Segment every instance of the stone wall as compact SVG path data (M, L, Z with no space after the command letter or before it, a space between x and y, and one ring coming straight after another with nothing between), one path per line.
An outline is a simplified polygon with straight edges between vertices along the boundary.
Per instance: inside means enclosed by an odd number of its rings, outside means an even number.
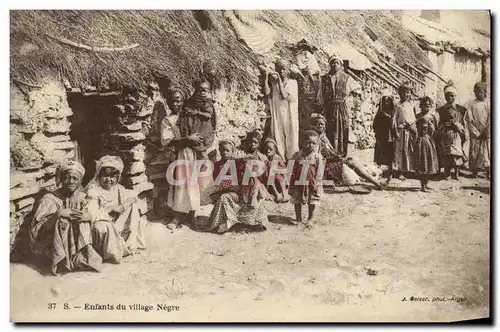
M67 102L65 90L61 85L54 82L39 88L35 88L24 85L11 85L10 124L10 243L13 244L16 235L27 214L32 210L36 195L45 190L52 190L56 188L55 177L56 164L64 160L75 158L75 146L69 135L71 124L68 118L73 114Z
M489 74L489 68L483 68L489 60L483 60L479 57L470 54L458 53L453 53L445 51L439 55L431 51L427 51L427 54L432 63L434 71L440 75L447 81L451 79L454 83L457 89L457 102L463 104L474 97L473 87L476 82L481 81L485 70ZM446 83L429 73L432 79L426 79L426 94L432 98L438 106L446 103L444 96L444 87Z

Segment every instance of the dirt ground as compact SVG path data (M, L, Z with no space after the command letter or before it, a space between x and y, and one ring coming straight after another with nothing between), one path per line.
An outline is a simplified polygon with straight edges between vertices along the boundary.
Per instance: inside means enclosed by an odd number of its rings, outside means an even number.
M230 233L223 235L195 232L186 227L174 232L169 231L158 221L148 225L149 249L127 258L121 265L106 264L101 273L79 272L57 277L43 275L24 264L11 264L11 318L16 321L266 321L450 321L489 317L490 237L490 184L484 179L463 178L459 181L453 180L430 183L435 190L431 193L420 193L418 180L394 181L386 191L374 191L368 195L353 195L340 188L326 194L325 200L317 210L318 223L311 230L289 224L287 218L294 218L293 205L268 202L270 223L267 231L259 233ZM114 310L84 310L86 304L114 305ZM180 307L178 311L158 310L157 304ZM370 160L373 151L365 150L360 156ZM205 206L199 217L208 216L211 206ZM410 301L411 296L425 298L430 301ZM434 297L444 297L444 301L431 302ZM126 309L116 309L118 304L124 304ZM55 303L55 309L48 309L49 303ZM144 306L152 305L153 309L145 311ZM135 303L140 310L130 310Z

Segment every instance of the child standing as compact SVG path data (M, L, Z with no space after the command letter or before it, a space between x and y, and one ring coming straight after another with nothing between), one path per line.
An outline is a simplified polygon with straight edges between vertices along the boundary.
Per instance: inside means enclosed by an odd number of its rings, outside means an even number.
M465 108L455 103L456 95L456 89L452 84L448 84L444 89L446 104L437 110L440 119L436 137L438 143L440 160L439 158L440 166L445 168L445 178L448 180L451 174L451 169L454 169L454 173L453 178L459 180L459 167L464 164L465 159L465 155L463 151L463 144L466 138L464 127L464 120Z
M417 129L417 138L415 143L414 160L415 169L420 179L422 192L427 192L432 189L428 185L430 177L438 172L439 166L436 147L433 137L435 129L435 119L433 115L429 113L433 103L432 99L426 96L421 99L420 103L421 113L417 115L416 127Z
M277 145L275 140L271 138L264 139L264 141L262 149L265 154L267 158L266 163L266 170L263 179L264 183L272 195L274 196L277 203L283 203L288 202L286 191L286 185L284 179L284 174L275 174L274 180L272 184L268 184L268 180L272 170L280 169L281 170L286 169L286 165L284 159L278 154L277 150Z
M378 165L384 165L388 166L388 178L386 184L387 185L392 181L392 174L394 154L394 142L396 138L396 130L393 119L394 113L394 101L392 96L388 95L385 95L381 97L379 108L374 120L373 125L376 141L374 153L374 162Z
M400 97L400 103L395 106L394 122L397 130L396 134L396 138L394 142L394 167L398 172L400 174L399 179L403 181L406 180L405 173L408 173L414 170L413 163L413 148L415 137L415 122L416 120L414 107L410 100L411 96L412 88L409 82L405 82L397 89Z
M468 102L466 106L467 110L465 118L469 130L470 136L469 164L473 177L477 177L478 170L485 169L489 179L490 175L490 152L491 122L490 118L491 112L489 101L486 99L487 95L487 85L483 82L477 82L474 87L474 91L476 99Z
M290 180L290 187L291 203L295 205L296 223L302 223L308 228L312 226L314 215L315 207L319 204L323 191L322 185L317 180L318 171L323 172L322 157L317 150L319 136L318 133L312 130L308 130L303 135L304 141L302 149L295 153L293 157L294 165ZM302 205L308 204L308 218L306 222L302 222ZM305 180L301 177L302 173L306 174ZM308 172L302 172L305 167Z

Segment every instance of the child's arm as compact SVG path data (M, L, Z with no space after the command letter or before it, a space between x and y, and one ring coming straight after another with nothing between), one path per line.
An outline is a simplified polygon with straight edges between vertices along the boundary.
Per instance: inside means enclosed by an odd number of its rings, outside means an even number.
M269 80L269 70L266 69L266 75L264 85L264 92L265 96L269 96L271 92L271 90Z
M213 112L209 110L196 110L195 109L194 114L201 117L205 120L208 120L212 118L212 114Z

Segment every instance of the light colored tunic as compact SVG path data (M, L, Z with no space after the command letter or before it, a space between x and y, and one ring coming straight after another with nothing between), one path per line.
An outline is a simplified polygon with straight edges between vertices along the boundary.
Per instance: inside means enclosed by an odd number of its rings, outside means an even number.
M114 217L109 214L107 209L112 206L120 205L130 198L136 198L137 196L133 190L129 190L118 184L109 190L105 190L96 183L90 183L87 189L87 194L89 198L88 208L91 215L96 218L92 232L92 239L93 245L96 250L102 257L104 261L115 263L120 263L123 257L129 255L131 250L145 248L145 238L144 229L147 223L144 217L141 217L139 211L137 202L133 204L118 216Z
M176 212L187 213L191 211L195 211L201 206L202 200L202 192L206 192L207 188L211 187L213 181L211 175L201 178L195 183L190 183L196 159L196 152L189 147L183 147L177 153L176 161L183 160L185 164L177 166L173 171L174 178L181 181L185 178L184 184L175 185L169 184L167 198L167 206ZM167 116L162 120L161 127L161 142L163 146L167 146L174 139L181 138L180 130L177 122L178 118L178 114L172 114ZM203 198L208 197L208 195L204 195Z
M491 121L490 117L491 113L490 103L486 100L482 101L476 100L470 100L465 106L467 110L465 117L465 122L470 134L469 161L470 169L474 171L481 169L490 167ZM481 134L485 137L482 139L478 138Z
M284 84L285 95L288 94L288 98L283 99L279 91L279 87L276 81L271 87L271 92L268 98L268 102L271 115L271 129L270 131L272 138L276 140L278 152L287 159L291 159L294 153L299 150L299 129L298 106L298 89L297 80L289 79Z
M67 208L79 211L83 211L87 210L87 204L86 195L78 189L71 197L64 197L58 189L54 192L45 194L41 199L33 213L29 226L29 236L30 246L33 253L42 260L49 259L51 266L51 272L56 275L62 272L85 269L99 271L102 263L102 259L92 246L91 231L91 222L85 222L74 223L65 218L58 217L57 213L60 209Z
M409 172L413 170L413 147L415 136L415 123L416 119L414 106L410 101L406 101L395 106L394 120L396 129L399 135L399 137L395 139L394 148L394 169L403 172ZM408 124L408 126L404 124Z

